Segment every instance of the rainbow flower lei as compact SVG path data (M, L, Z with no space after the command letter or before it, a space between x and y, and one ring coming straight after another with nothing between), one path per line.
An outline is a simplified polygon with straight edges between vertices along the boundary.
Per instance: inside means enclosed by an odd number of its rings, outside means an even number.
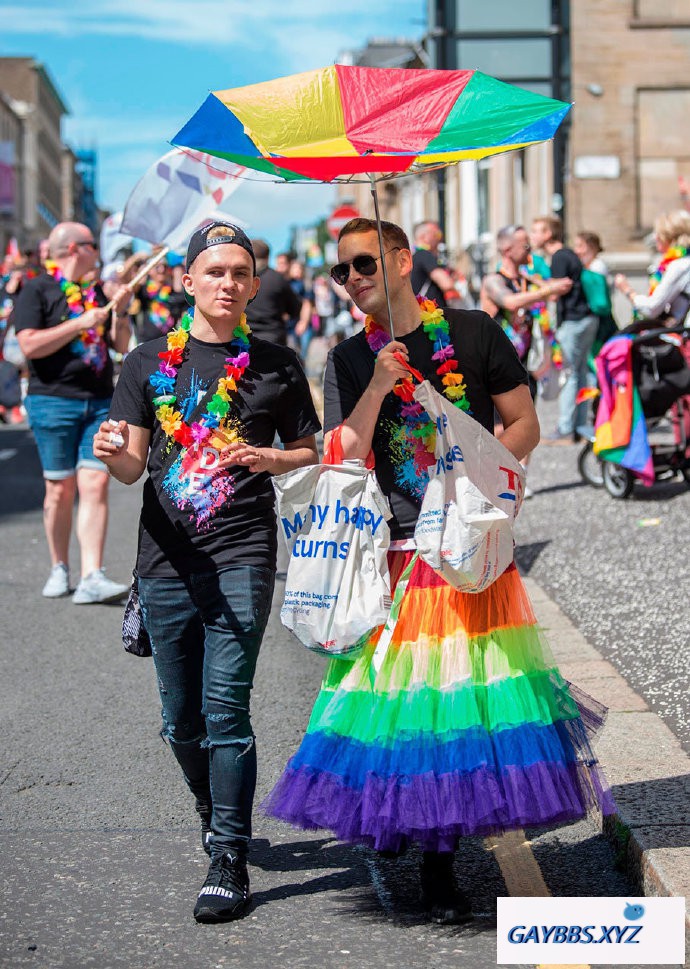
M146 295L149 301L149 306L148 313L151 323L163 334L167 333L171 328L174 322L171 314L168 308L172 291L172 287L168 285L160 285L153 280L148 280L145 287Z
M45 264L46 272L59 284L67 302L69 314L68 319L74 319L82 315L87 311L99 307L93 282L83 289L79 283L67 279L57 263L49 260ZM103 326L96 326L85 330L69 344L70 350L76 355L82 358L83 362L98 374L102 373L105 368L108 352L103 336L104 332Z
M453 357L454 349L450 340L449 325L435 301L417 296L423 328L434 349L432 359L438 363L436 372L442 379L444 396L455 406L465 411L470 411L463 374L457 372L459 364ZM436 426L421 405L414 400L414 387L411 376L401 381L393 388L393 392L401 401L400 412L407 438L417 451L420 447L427 455L418 454L422 465L429 466L434 460ZM390 334L370 316L366 316L364 326L367 342L375 357L391 340Z
M230 407L231 393L237 390L237 383L242 377L250 362L250 356L248 350L251 331L243 313L239 324L234 328L231 346L238 351L236 356L227 357L225 363L225 376L219 379L217 389L207 405L206 411L198 421L187 424L178 410L174 406L177 400L174 390L179 367L182 363L193 320L192 314L187 311L182 318L179 325L167 335L167 349L157 354L161 360L159 369L150 376L149 382L157 394L153 401L156 416L166 437L175 440L185 449L200 447L212 437L214 431L226 434L231 439L238 439L236 432L230 432L226 425Z
M667 249L657 267L650 275L649 295L652 294L661 281L665 271L672 262L679 258L682 258L688 255L688 250L686 247L672 246Z

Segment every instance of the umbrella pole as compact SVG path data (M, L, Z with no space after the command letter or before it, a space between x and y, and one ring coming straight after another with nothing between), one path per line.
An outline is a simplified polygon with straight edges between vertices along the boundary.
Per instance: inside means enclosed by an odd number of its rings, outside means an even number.
M373 200L375 213L380 252L380 259L382 268L386 300L389 318L389 325L392 339L395 339L388 283L388 277L385 259L384 239L382 234L381 221L376 188L376 182L373 174L369 173L369 177L371 185L371 192Z

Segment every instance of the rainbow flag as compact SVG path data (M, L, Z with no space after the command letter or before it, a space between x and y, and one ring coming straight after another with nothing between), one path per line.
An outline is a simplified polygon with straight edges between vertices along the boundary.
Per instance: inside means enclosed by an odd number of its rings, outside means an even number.
M596 359L597 380L602 394L596 417L594 451L600 458L621 465L636 474L646 486L651 486L655 479L652 456L647 437L645 419L639 394L633 380L632 357L632 339L627 334L611 338L603 347Z

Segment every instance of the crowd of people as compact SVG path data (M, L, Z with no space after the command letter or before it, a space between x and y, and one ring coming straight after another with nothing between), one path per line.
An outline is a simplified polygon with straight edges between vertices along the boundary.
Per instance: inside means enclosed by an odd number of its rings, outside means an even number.
M324 375L324 447L337 436L344 460L372 461L392 513L388 563L398 619L382 663L374 661L383 627L377 627L356 658L335 658L328 664L306 735L267 800L266 811L299 827L332 829L339 838L397 857L413 843L421 848L421 902L433 920L446 925L472 918L471 903L454 881L454 859L465 838L534 825L566 824L593 808L610 814L614 806L586 736L587 698L573 693L556 668L514 563L482 593L464 593L450 586L415 553L414 534L429 469L428 417L407 391L410 365L450 403L466 411L525 465L541 437L535 407L539 383L560 366L559 423L545 439L555 445L572 441L579 425L578 392L590 379L590 351L612 324L609 289L615 284L644 315L686 314L690 300L690 214L665 215L655 226L660 258L648 296L635 295L624 276L611 280L595 232L581 232L568 249L560 219L548 214L498 232L496 264L483 281L479 309L467 308L467 288L439 259L442 233L433 220L416 226L412 245L401 226L382 222L384 252L373 220L354 218L339 231L337 265L308 279L303 264L282 252L271 268L269 246L228 222L214 221L193 233L183 260L174 266L161 257L142 282L134 282L143 258L134 256L99 281L97 243L87 225L62 222L51 231L42 262L10 265L3 286L5 348L13 331L29 379L23 405L34 435L45 481L44 524L51 565L42 595L55 599L71 593L68 553L75 499L81 576L71 597L77 605L117 601L132 590L106 576L103 566L110 475L128 486L146 475L138 534L135 585L158 679L165 737L194 800L210 870L193 907L197 922L221 922L243 917L251 905L248 869L257 763L249 709L253 678L272 600L278 539L271 476L317 463L320 423L303 365L316 337L330 345ZM602 281L609 303L592 306L597 283Z

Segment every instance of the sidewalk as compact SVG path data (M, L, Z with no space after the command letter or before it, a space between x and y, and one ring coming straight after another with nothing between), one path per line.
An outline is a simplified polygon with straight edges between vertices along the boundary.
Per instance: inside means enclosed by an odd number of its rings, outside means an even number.
M676 737L616 671L586 640L560 609L533 580L525 578L526 584L538 618L546 633L563 675L610 708L607 722L595 745L595 750L614 793L619 814L603 823L604 832L627 862L629 872L642 894L649 896L690 896L690 759L682 749ZM686 911L686 927L690 928L690 919Z

